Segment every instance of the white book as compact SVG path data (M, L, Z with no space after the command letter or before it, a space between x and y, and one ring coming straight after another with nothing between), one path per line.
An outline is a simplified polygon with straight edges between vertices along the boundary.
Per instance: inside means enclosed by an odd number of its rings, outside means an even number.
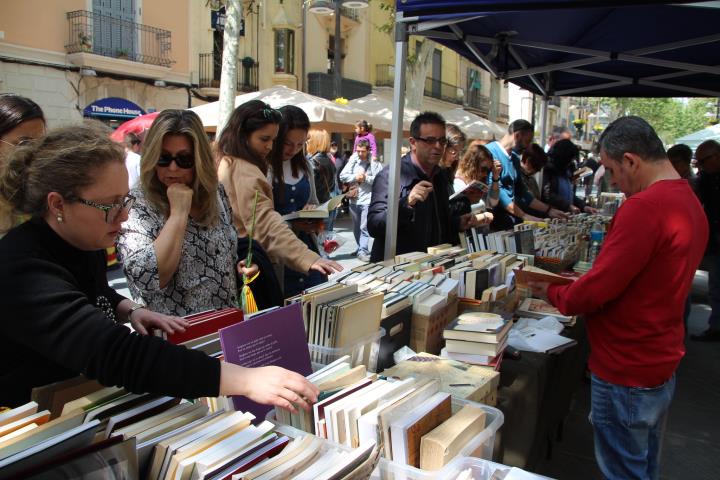
M212 471L211 467L218 463L225 461L231 460L250 445L254 443L273 430L274 426L271 422L265 421L256 427L251 425L219 442L196 457L192 457L181 462L181 466L185 467L189 465L191 468L191 472L197 476L208 471ZM191 477L183 475L183 480ZM193 471L192 463L195 469L196 475Z
M393 393L400 386L400 382L386 382L378 388L368 392L356 399L353 405L343 411L345 416L344 420L345 424L345 445L355 449L360 445L357 420L360 416L375 407L381 399Z
M37 413L38 408L38 404L35 402L30 402L23 405L17 407L11 410L0 413L0 426L2 426L16 421L20 419L28 416Z
M360 391L352 394L331 405L325 409L325 416L328 432L328 439L340 444L345 444L345 433L346 435L344 410L347 408L352 408L357 400L361 396L372 392L386 384L387 380L377 380Z
M447 304L447 296L439 295L434 293L429 295L424 299L417 303L413 305L413 312L418 314L427 316L431 315L439 310Z

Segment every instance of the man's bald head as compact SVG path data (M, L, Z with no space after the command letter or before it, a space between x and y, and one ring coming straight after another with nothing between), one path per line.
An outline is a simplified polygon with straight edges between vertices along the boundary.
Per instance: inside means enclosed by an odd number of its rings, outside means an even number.
M720 172L720 143L715 140L706 140L697 147L695 154L698 168L702 171L709 173L716 173Z

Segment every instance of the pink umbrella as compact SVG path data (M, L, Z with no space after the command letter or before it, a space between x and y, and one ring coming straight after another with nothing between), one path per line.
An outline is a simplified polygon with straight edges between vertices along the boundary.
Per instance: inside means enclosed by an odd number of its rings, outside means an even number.
M119 142L123 142L126 134L131 133L140 134L149 129L154 120L158 116L159 112L153 112L136 117L123 123L111 134L110 138L114 141Z

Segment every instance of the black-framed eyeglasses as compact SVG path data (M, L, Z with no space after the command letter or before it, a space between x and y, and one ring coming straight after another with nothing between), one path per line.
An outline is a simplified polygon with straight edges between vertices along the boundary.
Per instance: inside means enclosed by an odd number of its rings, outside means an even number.
M1 142L13 147L20 147L28 145L34 140L30 138L23 138L21 139L20 139L15 143L10 142L0 139L0 143Z
M98 203L81 198L76 199L82 204L96 208L105 212L105 222L109 224L115 223L116 220L123 210L129 211L132 207L135 201L135 197L133 195L127 194L119 203L105 204Z
M430 145L433 145L438 144L442 147L446 146L448 142L448 141L447 137L425 137L415 136L417 137L412 137L414 138Z
M195 163L195 157L193 153L179 153L173 156L167 153L164 153L160 155L156 166L163 167L168 167L174 160L178 167L185 169L189 169L194 167Z

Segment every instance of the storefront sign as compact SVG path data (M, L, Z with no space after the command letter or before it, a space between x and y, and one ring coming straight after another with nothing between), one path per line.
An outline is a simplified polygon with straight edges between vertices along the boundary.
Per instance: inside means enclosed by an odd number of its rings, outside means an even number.
M83 115L87 117L103 117L126 118L133 118L146 113L138 105L125 99L114 97L103 98L88 105L83 111Z

